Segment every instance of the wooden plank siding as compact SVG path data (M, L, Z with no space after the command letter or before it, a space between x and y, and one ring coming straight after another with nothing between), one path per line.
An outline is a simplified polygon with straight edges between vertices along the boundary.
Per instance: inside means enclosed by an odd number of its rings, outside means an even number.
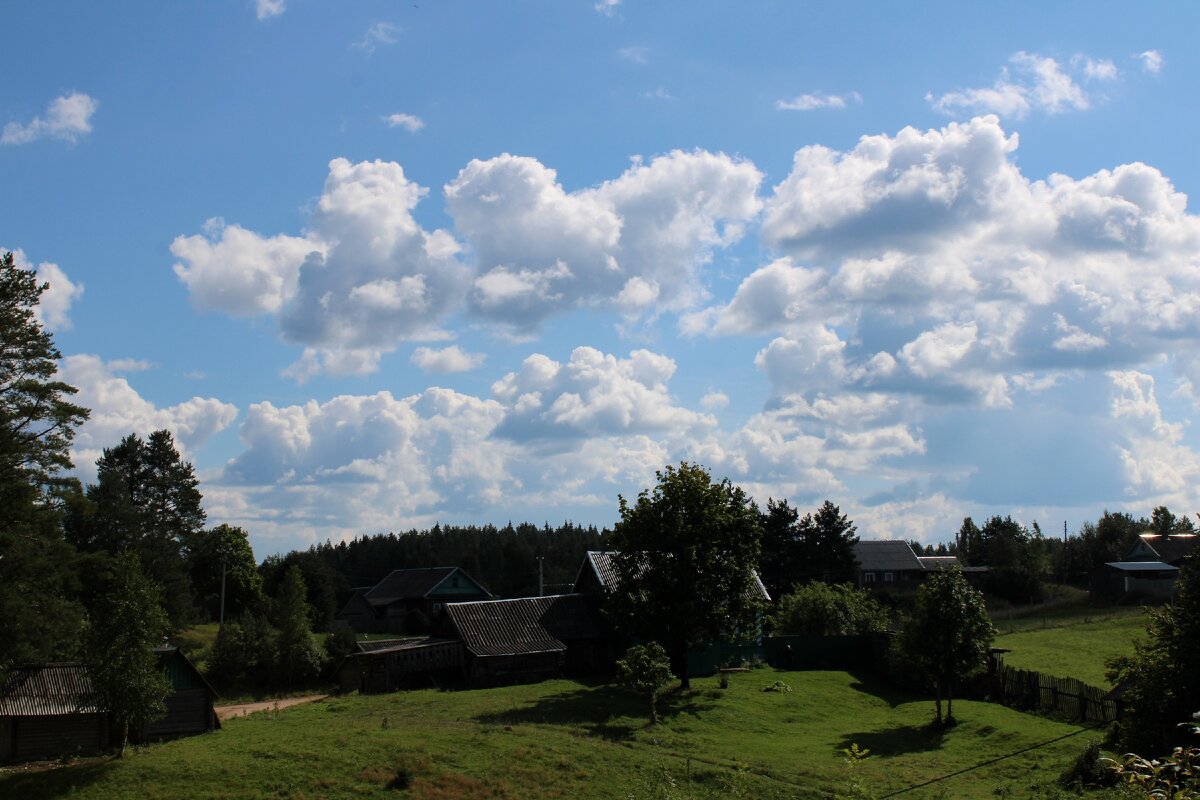
M176 690L166 698L167 714L162 718L148 725L143 735L144 740L163 740L206 731L213 728L214 712L210 694L204 688Z
M6 718L10 733L6 760L16 762L56 757L66 754L77 755L93 755L104 751L108 745L108 728L107 715L96 713L89 714L13 717Z

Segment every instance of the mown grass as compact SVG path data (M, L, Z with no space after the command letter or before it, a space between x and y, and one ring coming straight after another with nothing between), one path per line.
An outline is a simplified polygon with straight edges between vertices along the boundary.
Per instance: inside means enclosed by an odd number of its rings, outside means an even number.
M859 781L879 796L1077 731L1078 727L986 703L960 701L954 705L960 724L944 732L929 729L932 702L888 689L872 677L836 672L783 672L760 670L732 676L730 688L720 691L714 678L695 681L691 693L671 693L661 701L662 725L648 726L641 701L610 685L559 680L531 686L456 692L419 691L363 697L355 695L229 721L221 732L141 749L122 761L94 761L41 773L0 775L0 796L25 798L351 798L589 798L830 797L844 791L851 777L842 750L856 743L873 754L856 768ZM1053 782L1094 733L1085 733L903 795L908 798L1066 797ZM778 679L793 687L787 694L762 690Z
M1109 658L1132 653L1134 639L1145 636L1147 619L1145 609L1135 608L1109 609L1089 614L1042 620L1040 625L1025 619L1026 625L1014 631L997 637L993 646L1007 648L1013 651L1004 655L1005 662L1014 667L1035 670L1060 677L1073 677L1095 686L1108 687L1105 663Z

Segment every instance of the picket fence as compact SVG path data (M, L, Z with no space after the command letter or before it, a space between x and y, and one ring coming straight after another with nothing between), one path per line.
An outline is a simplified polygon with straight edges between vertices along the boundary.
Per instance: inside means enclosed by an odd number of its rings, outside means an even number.
M1118 711L1116 702L1107 698L1107 690L1087 684L1075 678L1062 678L1038 672L1011 667L998 660L992 678L993 698L1007 705L1025 709L1034 708L1053 711L1081 722L1108 723L1116 720Z

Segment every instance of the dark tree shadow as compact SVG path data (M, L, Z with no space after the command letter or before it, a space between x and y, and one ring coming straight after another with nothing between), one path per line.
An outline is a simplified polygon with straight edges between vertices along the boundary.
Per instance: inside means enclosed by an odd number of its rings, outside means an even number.
M28 800L49 800L70 795L93 784L105 775L111 766L108 759L80 764L57 767L51 769L23 771L19 769L0 773L0 797Z
M935 750L942 746L945 733L944 728L930 724L925 726L904 725L882 730L847 734L838 746L838 753L854 744L870 751L872 755L891 756Z
M621 688L610 684L598 682L581 688L542 698L511 710L481 714L474 718L477 722L496 725L535 724L563 725L583 728L588 735L615 741L628 740L639 730L648 726L648 707L644 700ZM698 692L667 691L658 699L657 708L660 719L665 722L681 714L696 714L713 707L713 700Z
M921 696L895 687L889 684L880 677L872 673L857 671L851 673L856 681L849 687L856 691L873 696L888 703L891 708L925 699Z

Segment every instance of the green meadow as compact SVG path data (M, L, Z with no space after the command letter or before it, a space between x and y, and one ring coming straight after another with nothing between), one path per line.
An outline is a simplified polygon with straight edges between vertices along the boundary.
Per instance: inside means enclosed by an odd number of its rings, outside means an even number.
M1070 616L1014 621L1001 627L1002 633L994 642L994 646L1012 649L1003 659L1010 666L1038 671L1060 677L1073 677L1098 687L1108 687L1105 662L1114 656L1132 654L1134 640L1145 636L1148 611L1137 607L1085 611Z
M932 701L888 689L874 678L833 671L789 672L762 669L733 675L728 689L720 689L715 678L696 680L690 693L673 692L661 699L662 724L648 726L641 701L608 684L557 680L535 685L455 692L428 690L369 696L349 695L294 708L230 720L220 732L138 749L122 761L93 759L42 772L0 773L0 796L36 800L43 798L399 798L782 798L879 797L1079 731L1077 726L981 702L955 702L958 725L946 731L931 731ZM1086 732L900 795L907 798L1067 797L1054 782L1096 732ZM843 751L854 744L871 751L867 758L851 767ZM790 691L763 691L780 680Z

